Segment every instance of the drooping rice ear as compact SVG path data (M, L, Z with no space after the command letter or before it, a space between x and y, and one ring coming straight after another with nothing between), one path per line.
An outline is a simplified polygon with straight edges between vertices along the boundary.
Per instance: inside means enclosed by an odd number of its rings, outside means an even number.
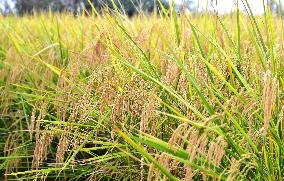
M151 118L153 118L155 113L154 112L158 105L158 104L157 100L151 97L150 96L150 100L147 101L144 105L142 109L142 112L141 119L139 132L143 132L148 128L148 124L149 124Z
M30 123L29 127L30 125L29 130L30 136L30 140L32 140L35 126L36 114L36 110L37 109L33 108L30 121Z
M56 163L63 164L64 162L64 156L68 148L69 143L68 136L67 134L62 134L57 147L56 158Z
M276 93L277 87L277 79L274 77L272 75L269 69L265 74L264 77L264 82L263 97L264 115L264 127L263 125L264 130L263 134L266 135L268 131L269 125L273 110L275 106Z

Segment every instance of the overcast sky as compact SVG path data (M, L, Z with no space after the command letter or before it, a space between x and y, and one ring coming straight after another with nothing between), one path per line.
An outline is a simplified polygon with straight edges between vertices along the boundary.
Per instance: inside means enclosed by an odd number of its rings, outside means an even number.
M199 0L199 5L200 9L204 9L206 8L206 4L209 3L209 4L208 8L212 10L216 10L221 13L231 12L231 11L235 9L237 0L217 0L217 7L216 4L216 0L214 0L214 7L211 6L210 1L211 0ZM263 0L251 0L247 0L251 8L255 14L259 14L263 13ZM244 8L241 0L239 0L239 6L244 12ZM180 4L185 0L174 0L176 4ZM197 5L198 4L198 0L195 0L195 5ZM282 1L284 0L280 0ZM265 1L267 0L264 0Z
M217 6L211 7L213 6L209 5L209 9L213 10L214 9L218 11L220 13L230 12L235 9L235 4L236 0L217 0ZM263 0L246 0L249 2L251 8L254 12L256 14L261 14L263 11ZM210 5L210 0L195 0L195 5L197 5L199 1L199 5L200 9L205 9L208 1ZM180 4L184 1L188 1L186 0L174 0L176 4ZM243 7L241 1L242 0L239 0L240 8L243 9ZM8 0L12 7L14 3L12 0ZM4 0L0 0L0 8L2 7L1 2L4 2ZM284 0L280 0L283 2ZM216 0L213 1L216 2ZM170 1L172 0L168 0ZM265 1L267 0L264 0Z

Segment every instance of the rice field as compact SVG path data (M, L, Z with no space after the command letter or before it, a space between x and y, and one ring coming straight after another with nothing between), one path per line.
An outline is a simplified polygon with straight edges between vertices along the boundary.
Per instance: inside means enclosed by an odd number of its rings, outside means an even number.
M254 16L247 6L248 16L237 11L228 15L220 15L206 12L193 15L181 14L164 9L151 15L141 13L131 19L122 13L106 11L101 15L94 11L77 16L70 14L45 13L34 15L0 17L0 180L175 180L284 180L284 131L283 127L284 105L284 26L282 16L276 16L268 10L264 15Z

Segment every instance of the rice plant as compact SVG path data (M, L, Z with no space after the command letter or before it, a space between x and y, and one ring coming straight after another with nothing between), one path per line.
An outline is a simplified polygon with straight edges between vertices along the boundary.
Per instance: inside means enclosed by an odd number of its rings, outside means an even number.
M284 112L284 66L282 18L267 10L264 15L255 16L245 0L244 3L248 13L244 14L237 9L231 15L203 14L177 14L173 5L169 10L162 8L160 12L149 15L142 13L130 18L118 10L106 10L100 15L93 7L93 12L85 12L81 15L48 13L33 15L0 17L0 135L0 174L3 180L243 180L282 180L284 172L283 116Z

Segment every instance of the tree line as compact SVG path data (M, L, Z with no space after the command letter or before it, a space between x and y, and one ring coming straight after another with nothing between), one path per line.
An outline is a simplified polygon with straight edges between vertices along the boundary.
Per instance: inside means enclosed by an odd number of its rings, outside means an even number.
M30 14L36 12L48 11L50 10L56 12L71 12L75 14L80 14L84 10L90 11L92 8L92 4L94 8L95 7L98 12L102 11L106 7L114 10L114 3L119 10L124 11L127 15L131 16L139 12L139 11L143 11L147 13L151 13L155 10L161 9L161 4L166 8L170 8L169 2L170 0L0 0L2 3L2 8L0 8L0 13L5 14L16 13L20 15L26 14ZM280 5L281 0L266 0L269 9L279 15L283 10L281 3ZM184 0L184 4L179 9L185 8L191 11L196 11L196 7L193 6L197 0ZM207 0L212 5L216 3L220 3L220 0ZM15 4L14 8L11 8L11 1Z
M30 14L36 12L48 11L50 10L56 12L64 12L66 11L74 13L80 13L84 10L91 10L93 5L97 11L102 11L106 7L113 9L115 6L130 16L134 15L140 11L149 12L153 12L154 10L159 8L162 4L165 8L169 8L169 4L167 0L108 0L53 0L3 0L2 7L2 14L16 13L20 15L26 14ZM15 5L13 9L10 7L10 3L7 1L13 1L14 5Z

